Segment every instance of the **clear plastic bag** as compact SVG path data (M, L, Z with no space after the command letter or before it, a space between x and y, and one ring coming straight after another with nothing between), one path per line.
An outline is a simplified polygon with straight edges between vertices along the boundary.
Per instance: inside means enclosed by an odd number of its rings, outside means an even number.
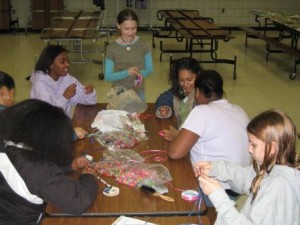
M154 164L144 163L144 158L140 155L131 150L127 149L123 150L115 149L107 149L103 154L103 161L99 161L93 164L94 168L102 175L111 176L115 177L118 182L134 187L143 184L147 184L151 183L151 186L156 186L164 184L172 180L172 179L168 170L164 165L160 164Z
M141 141L144 140L138 133L124 130L124 131L109 132L101 133L95 136L95 140L97 140L101 145L106 147L108 148L125 149L132 148Z
M94 167L100 174L111 177L118 177L122 171L130 169L133 165L127 164L129 163L124 163L120 161L113 160L110 160L106 161L99 161L95 163L94 162Z
M104 161L99 161L95 163L94 162L94 167L99 173L107 176L118 177L121 173L122 171L126 171L130 169L136 165L137 164L141 163L145 160L142 156L135 152L131 150L125 149L120 150L118 149L108 149L103 152L103 157Z
M109 161L115 160L121 162L128 162L141 163L145 160L144 159L142 156L135 152L131 150L127 149L120 150L116 149L109 149L103 152L103 156L104 160Z
M98 113L92 124L92 128L96 128L102 132L94 136L97 141L102 145L108 148L113 148L122 149L131 148L140 142L147 139L145 132L145 126L141 122L139 118L134 114L130 115L126 112L122 110L103 110Z
M172 180L172 179L168 170L164 165L160 164L152 164L140 163L129 169L122 171L116 180L121 183L131 186L136 186L144 180L149 180L153 181L154 184L158 185L166 183Z
M129 114L125 111L119 110L101 110L96 116L94 120L91 125L92 128L96 128L101 132L108 132L119 131L123 129L124 125L124 120L128 115Z
M141 100L134 90L130 89L126 89L125 87L121 86L118 86L114 87L108 92L107 97L108 102L107 107L107 109L123 110L132 113L136 112L137 113L142 113L146 111L147 107L148 107L146 103Z

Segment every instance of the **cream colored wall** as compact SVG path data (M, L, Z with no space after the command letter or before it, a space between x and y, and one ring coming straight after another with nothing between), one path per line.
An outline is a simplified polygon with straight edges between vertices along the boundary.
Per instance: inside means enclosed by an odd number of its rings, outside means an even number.
M279 10L294 14L300 14L300 0L294 0L246 0L163 0L148 0L147 9L135 9L139 17L141 25L151 26L156 25L161 25L159 20L157 20L156 15L157 10L162 9L172 9L176 8L195 9L199 10L201 15L215 18L215 23L226 26L251 25L256 25L253 17L248 12L255 9L260 9ZM30 0L11 0L12 5L16 12L12 17L18 17L20 22L20 27L30 26L30 6ZM104 19L103 23L105 26L114 25L117 12L126 6L126 0L105 0L105 4ZM92 4L93 0L63 0L67 10L97 10L98 8Z

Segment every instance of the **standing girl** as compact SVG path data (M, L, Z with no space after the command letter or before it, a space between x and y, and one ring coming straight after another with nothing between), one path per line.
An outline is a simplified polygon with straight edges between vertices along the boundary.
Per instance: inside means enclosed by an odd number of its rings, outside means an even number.
M241 167L225 161L205 162L200 162L195 165L195 172L199 179L200 184L205 194L207 194L214 205L218 213L217 219L215 224L241 225L246 224L269 224L276 225L283 224L296 225L300 224L300 172L297 168L297 163L295 147L296 135L296 130L295 126L289 117L279 110L272 110L261 113L257 116L249 123L247 127L249 142L249 151L253 158L253 167ZM245 204L239 213L234 206L234 202L230 200L217 180L227 181L232 189L239 193L245 193L249 196Z
M145 100L145 83L142 79L149 76L153 71L153 67L152 56L149 45L137 35L138 18L135 12L130 9L124 9L117 15L117 25L120 35L117 39L108 46L105 61L105 80L113 82L113 86L123 86L128 89L133 89L144 102Z

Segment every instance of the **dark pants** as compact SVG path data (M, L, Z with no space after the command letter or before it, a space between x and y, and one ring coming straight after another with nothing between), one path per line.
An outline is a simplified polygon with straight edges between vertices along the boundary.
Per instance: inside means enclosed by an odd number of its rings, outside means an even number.
M231 200L236 201L239 197L240 195L237 193L229 189L227 189L225 190L227 194ZM208 196L203 193L203 198L205 202L207 207L214 207L214 206L210 200Z

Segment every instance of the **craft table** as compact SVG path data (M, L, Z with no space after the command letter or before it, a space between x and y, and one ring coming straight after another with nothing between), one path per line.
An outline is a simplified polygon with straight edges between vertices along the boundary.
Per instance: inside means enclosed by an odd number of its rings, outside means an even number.
M200 219L196 216L187 217L183 216L184 217L178 216L164 217L136 217L136 218L147 222L149 223L143 223L139 225L147 225L151 223L162 225L169 225L188 224L193 225L191 224L212 225L210 221L209 217L204 215L200 217ZM42 225L110 225L118 219L116 218L110 217L108 218L47 218L43 220Z
M69 221L70 218L83 220L93 218L101 218L108 217L114 220L121 215L133 217L157 217L163 220L163 217L184 217L188 218L193 217L192 221L198 220L198 215L205 215L206 211L206 207L204 201L202 201L200 211L198 205L194 202L186 201L181 198L181 190L186 190L190 189L199 191L199 184L194 175L193 169L188 156L180 160L172 160L168 158L166 154L155 154L155 151L143 154L147 163L160 163L167 167L173 180L167 186L169 190L168 196L174 198L175 202L168 202L140 191L138 188L119 183L114 178L101 176L109 184L119 187L120 191L119 195L115 197L107 197L102 194L104 185L99 181L99 191L98 196L94 203L85 213L78 217L71 215L62 213L52 205L48 205L46 211L50 218L60 218L57 220ZM175 124L175 118L169 119L159 119L154 116L154 104L148 104L148 108L141 118L142 123L145 125L146 133L149 139L141 142L131 150L141 153L145 150L167 150L168 142L158 135L159 131L167 127L171 124ZM73 126L80 126L90 132L91 128L90 126L98 112L106 107L106 104L97 104L92 106L88 106L78 105L75 110L73 117ZM93 141L88 138L81 140L77 140L74 144L74 155L77 156L83 153L86 153L93 156L94 160L100 160L105 149L97 141ZM157 161L158 156L161 160ZM81 224L89 224L85 222ZM187 218L186 222L190 221Z
M159 10L157 14L158 20L165 20L165 30L169 30L169 34L168 38L175 38L179 42L185 40L185 44L184 48L165 48L163 45L163 41L160 41L160 62L162 59L162 55L165 53L189 53L191 58L193 53L206 53L210 54L210 60L199 60L198 63L223 63L232 64L234 67L233 75L233 79L236 79L236 67L237 57L238 56L234 55L233 59L224 59L218 58L217 54L218 48L218 42L221 41L227 42L233 38L234 38L228 30L223 29L214 23L212 18L206 17L201 17L197 11L193 10L176 10ZM163 35L159 36L159 32L156 32L155 36L163 38Z

